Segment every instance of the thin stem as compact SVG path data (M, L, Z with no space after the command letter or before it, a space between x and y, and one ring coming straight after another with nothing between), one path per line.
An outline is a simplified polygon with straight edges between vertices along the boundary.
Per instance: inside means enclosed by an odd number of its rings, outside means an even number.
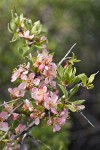
M13 113L21 106L22 106L23 103L20 104L14 108L8 116L7 120L11 117L12 113Z
M95 127L88 119L80 110L79 112L88 122L91 126L95 128Z
M7 104L18 101L20 98L17 99L16 99L6 102L4 100L4 103L0 105L0 107L5 105L6 104Z
M94 74L96 75L100 72L98 71Z
M66 58L72 50L76 45L76 42L70 49L67 53L61 60L58 64L58 66L62 64L62 63Z

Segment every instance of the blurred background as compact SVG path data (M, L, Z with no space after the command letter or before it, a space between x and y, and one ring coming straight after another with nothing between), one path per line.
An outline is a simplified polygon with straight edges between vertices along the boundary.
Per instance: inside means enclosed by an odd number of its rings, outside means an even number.
M48 30L48 38L49 42L48 47L51 51L55 51L55 61L58 62L70 48L74 43L77 43L76 47L73 49L74 53L78 56L78 58L82 60L77 66L77 72L81 73L85 72L88 76L93 73L95 73L99 70L100 62L100 0L0 0L0 101L6 101L10 99L9 95L7 91L8 87L12 86L10 82L12 70L20 63L20 58L19 54L17 50L18 46L17 43L8 43L11 39L12 35L8 31L7 26L11 19L11 10L15 7L18 13L18 14L23 13L25 17L31 18L34 21L40 20ZM96 77L94 84L95 86L94 90L87 91L82 88L78 93L78 97L86 100L85 104L86 108L83 112L86 117L94 124L95 128L92 127L79 113L71 114L71 118L69 122L63 127L60 133L53 134L51 130L46 127L45 128L41 127L41 131L37 128L34 132L35 139L41 139L41 141L45 143L51 147L51 149L56 150L100 150L100 87L100 72ZM45 150L48 147L43 147L43 143L41 149Z

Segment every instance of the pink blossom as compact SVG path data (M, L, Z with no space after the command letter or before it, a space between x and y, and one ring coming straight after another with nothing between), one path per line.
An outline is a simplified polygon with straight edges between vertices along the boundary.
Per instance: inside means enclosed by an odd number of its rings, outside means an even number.
M13 106L10 105L5 102L4 103L4 107L6 111L10 113L13 109Z
M13 82L20 76L20 72L21 71L18 70L14 71L14 72L12 76L11 82Z
M8 91L12 96L14 100L15 99L20 97L24 97L25 93L25 90L21 89L20 89L17 87L13 88L9 88Z
M53 123L51 118L49 118L49 120L47 122L48 125L52 125L52 123Z
M4 121L5 120L8 118L8 113L3 111L0 113L0 120Z
M49 110L50 108L52 112L52 113L57 114L57 113L56 109L55 109L58 104L59 104L58 97L55 93L51 93L51 95L45 98L44 105L45 108Z
M59 131L61 129L60 125L56 124L53 126L53 132Z
M18 119L19 115L18 113L12 113L12 118L14 121Z
M47 122L48 125L52 125L53 129L53 132L59 131L61 129L61 125L64 125L66 121L66 120L68 117L68 110L66 107L63 111L58 114L57 115L57 116L51 118L51 116Z
M35 120L34 121L34 122L37 126L40 122L41 112L36 109L35 108L31 114L30 113L30 118Z
M60 117L58 119L58 123L61 125L65 124L66 120L68 117L68 109L67 108L60 113Z
M33 84L36 86L38 86L40 82L40 79L39 78L35 78L33 81Z
M24 82L22 82L18 87L19 90L25 90L26 88L26 83Z
M33 39L34 37L34 35L30 35L29 36L30 32L29 30L25 31L23 32L25 33L19 33L18 35L21 37L28 39Z
M29 110L31 113L33 110L33 109L32 105L28 99L27 98L24 102L23 109L25 110Z
M38 119L37 117L35 120L35 125L39 125L40 121L39 117Z
M0 122L0 130L6 132L9 130L8 123L6 122Z
M26 67L24 64L23 66L23 64L19 66L19 68L14 70L14 71L13 75L12 73L11 82L17 81L16 80L21 77L22 79L26 79L27 78L26 75L28 72L28 70L30 66L29 62Z
M37 88L32 88L32 90L31 97L36 100L39 102L37 103L41 103L44 99L44 97L47 91L47 87L45 86Z
M18 133L22 132L22 130L23 132L26 127L26 125L23 125L21 122L17 127L16 129L15 127L15 132Z
M45 70L48 70L48 65L51 61L52 63L52 56L48 54L47 50L45 49L41 52L43 53L38 53L38 55L35 63L34 64L35 67L38 68L39 71L42 72Z

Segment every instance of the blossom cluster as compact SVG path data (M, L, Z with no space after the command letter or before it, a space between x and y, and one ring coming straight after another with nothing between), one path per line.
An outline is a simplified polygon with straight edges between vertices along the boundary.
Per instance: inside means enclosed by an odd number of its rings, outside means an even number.
M52 54L51 56L46 49L42 49L44 50L41 52L37 52L37 56L35 62L33 62L31 69L29 61L27 65L23 64L19 66L18 67L18 68L14 70L12 76L11 81L13 82L17 80L20 80L21 82L18 86L18 87L13 88L9 88L8 90L10 93L12 98L15 99L19 98L23 98L27 97L27 94L29 94L30 99L25 99L22 108L25 111L29 111L29 115L30 119L34 120L36 125L38 125L40 122L41 116L43 112L43 110L48 112L49 114L50 112L49 119L47 122L48 125L52 125L53 127L53 131L57 131L60 130L60 126L65 123L66 118L67 120L68 114L68 108L65 107L60 113L58 110L58 105L61 103L59 99L59 95L58 89L56 83L57 69L57 65L53 62L52 58ZM40 105L41 109L38 109ZM30 70L35 70L34 72ZM32 100L33 102L35 104L32 104ZM15 118L14 116L13 120Z
M76 75L76 68L74 67L74 63L79 62L74 54L67 60L67 56L62 59L63 61L66 60L68 61L62 67L61 61L57 64L53 61L53 56L47 49L47 38L42 32L42 26L39 21L35 22L32 26L32 21L23 17L23 15L18 16L15 12L9 26L9 30L14 34L12 41L21 40L23 39L22 43L26 44L27 50L27 56L22 55L26 59L25 63L21 64L14 69L11 78L11 82L16 82L17 86L13 88L9 87L8 91L11 97L11 101L5 102L1 105L2 109L0 113L0 136L4 135L0 140L4 142L4 139L9 140L6 144L6 148L11 147L12 143L14 146L14 140L20 141L18 137L23 135L27 132L34 126L39 125L43 120L48 126L52 126L54 132L59 131L62 125L64 125L69 117L69 112L71 111L73 112L80 111L86 107L82 104L85 100L76 100L73 97L78 90L80 86L87 87L85 88L89 89L93 88L93 81L96 74L92 74L89 78L84 74ZM38 49L34 51L34 47ZM61 94L62 91L62 96Z

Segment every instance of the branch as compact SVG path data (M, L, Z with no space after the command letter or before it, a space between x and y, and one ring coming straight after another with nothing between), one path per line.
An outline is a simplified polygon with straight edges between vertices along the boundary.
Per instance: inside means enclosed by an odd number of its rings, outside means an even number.
M14 102L15 102L21 98L17 98L19 99L15 99L7 102L4 101L4 103L0 105L0 107L5 105L5 103L8 104Z
M8 116L7 120L11 117L12 113L13 113L21 106L22 106L23 103L20 104L12 110L10 114Z
M61 60L58 64L58 66L62 64L62 63L66 58L72 50L76 45L76 42L70 49L67 53Z
M11 140L15 140L19 137L23 135L28 132L31 128L35 126L35 122L33 120L26 129L18 134L12 137L11 136Z
M31 129L35 126L35 122L33 120L26 129L18 134L12 137L11 136L11 140L15 140L19 137L23 135L29 131L31 130L29 129ZM42 120L45 116L47 114L43 113L41 119Z

